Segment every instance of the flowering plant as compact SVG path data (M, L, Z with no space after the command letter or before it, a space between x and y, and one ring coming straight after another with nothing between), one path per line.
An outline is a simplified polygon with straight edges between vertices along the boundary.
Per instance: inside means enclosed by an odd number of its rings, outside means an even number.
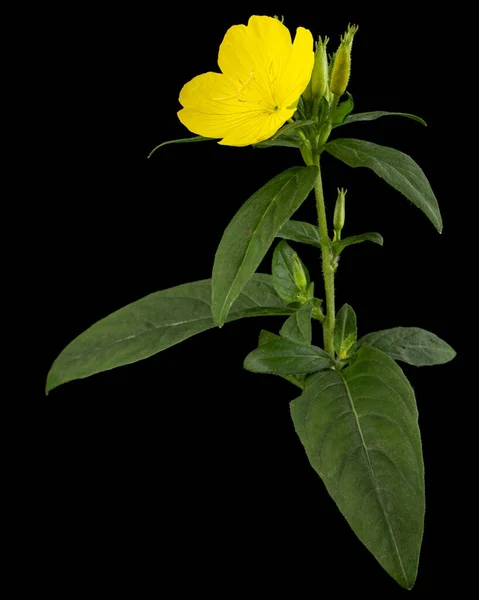
M331 229L327 223L320 164L324 151L352 167L368 167L417 206L441 233L442 222L437 200L421 168L403 152L358 139L329 139L332 131L345 124L395 115L425 123L413 114L383 112L353 113L355 103L347 90L350 75L352 46L357 27L349 27L332 57L327 54L328 39L319 38L314 49L312 33L299 26L293 42L289 31L278 18L252 16L247 24L230 27L220 47L218 62L221 73L205 73L194 78L181 89L179 119L196 136L160 144L151 154L165 144L216 141L222 145L267 147L278 146L298 148L306 166L294 166L273 178L247 200L227 226L216 253L211 279L189 283L148 295L100 320L70 343L53 363L47 378L46 393L64 383L143 359L210 328L248 316L284 315L286 319L278 333L262 330L257 347L245 358L244 367L253 372L279 375L299 388L299 396L291 402L292 421L309 460L352 529L390 575L404 588L410 589L415 583L424 524L424 472L417 408L413 390L396 360L419 366L445 363L455 357L454 349L432 333L413 327L396 327L358 337L355 311L347 303L336 311L334 280L340 255L347 247L367 241L382 245L382 235L372 232L342 237L345 221L346 190L339 188ZM311 245L320 249L324 282L324 301L316 296L317 290L304 263L289 242ZM318 213L318 225L291 219L313 189ZM274 249L271 275L256 272L276 238L281 238ZM312 320L318 320L323 330L323 345L312 344Z

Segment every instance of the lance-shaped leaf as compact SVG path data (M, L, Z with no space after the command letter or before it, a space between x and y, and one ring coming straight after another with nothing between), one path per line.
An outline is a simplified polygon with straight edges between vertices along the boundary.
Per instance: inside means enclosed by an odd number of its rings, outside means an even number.
M410 589L415 581L423 531L424 509L424 473L420 438L414 392L398 365L378 349L364 348L359 351L355 360L343 371L328 370L308 377L308 383L302 395L291 403L291 413L295 428L304 446L310 462L322 479L329 493L355 533L387 572L404 588Z
M285 223L304 201L314 185L318 170L316 166L292 167L274 178L248 199L226 228L215 256L212 279L212 310L214 322L221 327L224 323L234 301L259 265L277 234Z
M436 198L426 177L421 169L411 157L397 150L362 140L352 139L337 139L326 144L325 149L331 154L352 167L368 167L401 193L426 214L438 231L442 232L442 219Z
M266 330L261 330L259 337L258 345L260 346L270 342L279 340L282 337ZM306 374L297 374L295 375L281 375L279 376L288 381L303 390Z
M284 323L280 331L281 336L294 342L310 345L312 340L311 314L313 306L308 302L301 308L293 313Z
M273 255L272 266L272 270L273 284L278 295L287 302L292 303L298 302L303 303L311 298L310 279L308 271L296 252L284 239L276 247Z
M201 136L193 136L193 137L177 139L173 140L166 141L160 144L153 149L148 156L149 158L160 148L166 145L173 144L193 143L198 142L208 141L212 141L219 138L209 138Z
M384 116L399 116L407 118L416 121L425 126L427 126L426 122L421 118L415 115L407 113L396 112L380 111L373 111L371 112L357 113L352 115L346 116L344 120L337 123L333 122L333 126L337 126L349 124L356 122L367 121L372 121Z
M457 355L452 347L433 333L416 327L397 327L392 329L382 330L368 334L359 340L358 347L368 347L377 348L396 360L402 361L415 366L426 366L446 363L450 361Z
M46 393L64 383L147 358L196 334L214 327L211 311L211 283L209 279L181 285L151 294L120 309L94 324L70 343L54 361L47 378ZM291 314L292 310L279 298L273 288L271 275L255 274L245 287L233 306L228 317L229 321L251 316Z
M277 237L297 242L309 244L319 248L321 247L318 227L306 222L300 221L288 220L278 233Z
M340 359L345 359L348 355L350 351L356 343L357 335L356 314L350 305L344 304L338 312L336 318L334 337L334 347Z
M244 368L252 372L282 375L291 375L303 373L314 373L321 370L326 369L334 365L334 361L322 348L300 344L281 338L280 339L263 344L249 354L245 359L244 364Z
M383 246L383 240L382 236L378 233L374 232L369 232L363 234L352 236L336 241L332 243L332 249L335 256L337 256L341 253L343 249L351 245L357 244L366 241L370 241Z

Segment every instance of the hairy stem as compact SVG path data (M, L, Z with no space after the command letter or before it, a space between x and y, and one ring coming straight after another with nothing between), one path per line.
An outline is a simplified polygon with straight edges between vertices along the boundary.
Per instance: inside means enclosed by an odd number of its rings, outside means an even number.
M326 351L334 357L334 339L335 317L335 301L334 278L334 270L331 264L331 243L328 234L327 222L319 158L318 156L315 162L319 169L318 175L314 185L316 200L322 259L322 265L325 289L326 311L326 316L323 325L324 346Z

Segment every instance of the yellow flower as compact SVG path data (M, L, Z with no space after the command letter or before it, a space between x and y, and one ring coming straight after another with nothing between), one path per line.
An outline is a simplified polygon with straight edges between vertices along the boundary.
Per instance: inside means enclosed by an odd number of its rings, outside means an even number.
M268 139L294 114L298 100L309 82L314 62L313 41L310 31L299 26L293 44L289 30L277 19L264 16L251 16L247 25L235 25L228 30L219 49L218 64L222 73L209 72L195 77L181 89L179 100L184 108L178 112L179 120L193 133L212 138L224 138L218 143L233 146L244 146Z

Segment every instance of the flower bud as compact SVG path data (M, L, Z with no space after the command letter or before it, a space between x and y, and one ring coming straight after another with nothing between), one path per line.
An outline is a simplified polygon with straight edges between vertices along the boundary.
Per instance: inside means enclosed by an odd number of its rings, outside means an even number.
M328 63L326 47L329 40L326 36L323 42L320 36L316 45L315 57L314 64L310 81L303 94L304 99L317 107L319 106L319 102L324 95L328 100L329 92L329 87L328 82L329 78L328 69Z
M316 100L317 103L323 96L328 95L328 64L326 47L329 40L326 36L323 42L320 36L316 46L314 65L311 80L311 87L313 96Z
M348 190L340 189L338 187L338 195L335 207L333 220L333 224L335 232L335 240L339 240L341 231L343 229L345 221L345 197Z
M330 84L330 89L333 94L340 96L346 91L350 76L351 66L351 54L353 39L358 27L349 25L346 33L342 36L340 45L335 55L333 68L332 70Z
M306 275L305 267L296 252L295 252L292 258L293 270L295 283L301 292L305 295L309 286L309 276Z

